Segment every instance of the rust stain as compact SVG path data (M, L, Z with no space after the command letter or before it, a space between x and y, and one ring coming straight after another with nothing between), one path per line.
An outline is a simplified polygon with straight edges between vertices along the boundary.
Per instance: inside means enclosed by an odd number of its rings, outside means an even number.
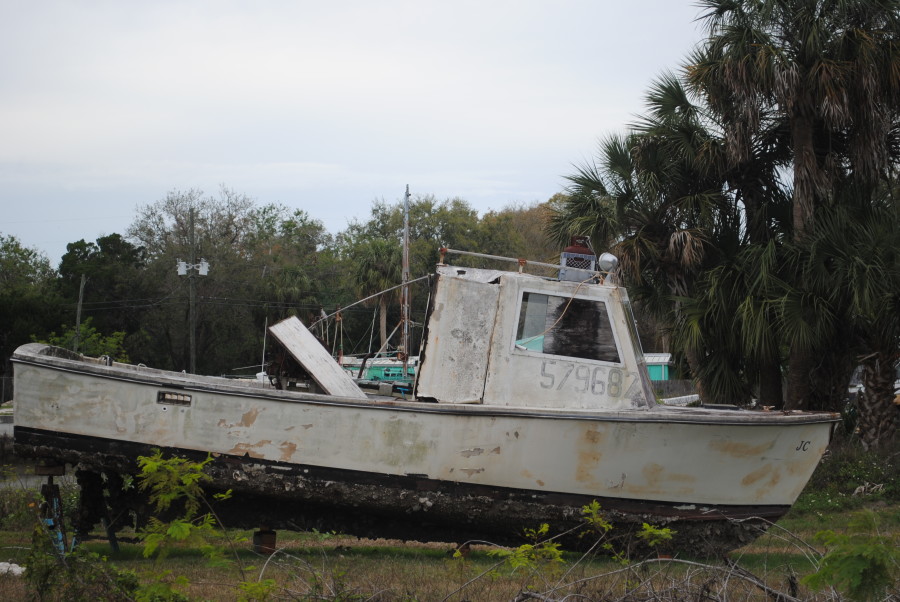
M537 485L542 487L546 484L543 481L538 479L539 480L536 480Z
M234 446L229 452L230 454L239 455L246 455L250 457L260 459L264 457L264 455L255 450L266 445L271 445L271 440L263 440L254 444L244 443L240 443Z
M585 430L579 437L577 445L577 459L575 475L576 480L581 483L592 484L597 485L593 472L598 465L602 457L602 453L598 450L598 443L604 438L603 434L595 430Z
M745 476L740 483L744 486L749 486L759 481L771 472L773 468L771 464L767 464Z
M459 469L461 470L459 471L464 473L469 477L473 476L474 474L478 474L484 472L485 468L479 468L477 469Z
M651 488L657 488L662 478L664 468L660 465L655 463L649 463L642 469L642 473L647 483L647 486Z
M280 461L285 462L291 461L292 457L297 450L297 446L294 442L284 441L279 447L281 450L281 454Z
M742 481L742 485L751 485L755 483L760 486L754 492L755 499L761 499L768 495L774 487L776 487L781 481L781 470L776 466L769 464L747 475Z
M243 414L241 422L240 421L239 426L249 427L254 424L260 412L260 408L256 407Z
M593 444L597 444L602 443L605 437L605 434L594 430L589 430L584 433L584 438L586 442Z
M771 448L774 442L770 441L757 445L751 445L746 443L734 442L722 440L715 440L710 442L710 448L715 451L735 457L751 457L760 455Z
M617 484L607 483L611 488L619 488L634 494L657 494L666 492L676 494L688 494L694 489L688 485L695 483L697 479L694 475L678 473L667 473L664 466L656 463L647 463L641 471L644 484L631 483L626 485L626 475L623 473L621 482Z
M526 479L531 479L533 475L532 474L529 470L525 469L524 468L521 472L521 476Z
M467 458L474 456L481 455L485 450L481 448L473 448L471 449L464 450L460 452L460 455Z
M490 453L493 454L499 455L501 452L501 448L498 446L491 450Z

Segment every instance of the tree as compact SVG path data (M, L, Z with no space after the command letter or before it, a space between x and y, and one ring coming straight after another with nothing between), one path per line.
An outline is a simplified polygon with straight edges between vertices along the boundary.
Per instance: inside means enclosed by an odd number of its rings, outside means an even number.
M322 287L334 275L331 263L325 250L331 243L332 237L325 230L322 222L312 219L307 212L299 209L292 211L280 204L269 204L252 210L253 227L247 245L253 258L253 263L261 267L263 276L261 294L271 302L269 307L274 317L282 318L288 315L313 314L320 308Z
M354 274L360 295L364 297L377 294L395 286L401 282L402 247L398 241L387 239L373 239L362 244L353 249L351 257L354 267ZM397 298L396 290L389 296L383 293L377 297L379 315L380 349L386 348L388 336L387 329L387 312L389 298Z
M132 245L119 234L111 234L97 239L95 244L81 240L67 245L67 252L62 258L59 268L58 288L73 309L78 301L83 276L85 280L82 311L85 315L93 317L97 329L102 332L124 332L135 333L140 330L141 311L151 293L143 276L145 257L143 248ZM142 337L134 337L125 345L134 348L143 343ZM74 308L71 315L75 315Z
M53 282L56 275L47 258L37 250L26 247L14 236L0 234L0 353L4 359L3 372L8 372L8 358L18 346L30 342L33 335L43 336L59 323L59 300L53 289Z
M721 144L713 117L693 101L679 79L666 75L654 83L648 96L648 115L626 136L609 136L600 143L599 160L582 166L570 177L569 195L551 207L550 230L561 243L574 234L591 235L595 248L608 248L620 258L620 267L634 293L669 329L673 329L684 301L693 297L702 272L739 244L741 238L740 217L732 197L726 195L724 165L720 157ZM704 330L697 331L693 337L683 339L682 350L705 398L712 395L700 366L716 364L720 370L732 370ZM746 391L733 388L714 392L732 398L746 395Z
M860 440L866 449L888 448L900 425L900 408L894 404L896 369L900 360L900 202L882 186L873 197L867 190L861 191L850 181L841 185L837 201L821 206L814 228L803 242L794 246L793 254L805 281L809 283L821 320L837 323L835 328L843 334L842 345L852 351L862 368L862 389L857 399ZM854 364L848 363L842 385L846 391L846 381Z
M775 109L783 116L792 157L792 239L798 243L814 229L817 208L834 196L834 186L849 169L859 181L872 185L895 160L891 143L900 95L900 2L893 0L763 0L759 1L703 0L709 38L692 57L688 75L696 89L702 91L711 107L724 116L726 145L736 157L748 146L746 139L758 131L765 112ZM788 407L814 407L812 374L819 350L807 346L802 338L791 341L788 381ZM801 297L810 284L798 280L791 282Z
M475 234L477 241L476 248L483 253L507 257L524 258L542 262L555 263L559 262L560 245L547 233L546 228L549 218L549 206L553 200L544 203L518 204L512 203L497 211L489 211L481 217Z
M223 188L217 197L206 196L199 190L173 191L160 201L138 208L138 215L127 231L130 241L146 250L148 262L143 277L153 285L160 295L152 304L143 323L147 344L134 360L164 368L179 370L189 368L189 278L177 275L175 263L179 260L199 263L202 257L210 266L208 276L198 276L194 270L188 272L196 288L196 350L197 370L201 373L222 373L237 367L258 364L262 347L265 300L257 297L264 266L254 263L256 237L255 202L245 195Z
M92 317L87 317L81 324L78 332L74 329L63 325L63 332L59 335L52 331L42 342L69 349L74 349L75 341L78 340L78 351L88 356L95 357L106 355L119 362L129 362L128 353L124 346L125 332L115 332L110 335L105 336L92 325Z

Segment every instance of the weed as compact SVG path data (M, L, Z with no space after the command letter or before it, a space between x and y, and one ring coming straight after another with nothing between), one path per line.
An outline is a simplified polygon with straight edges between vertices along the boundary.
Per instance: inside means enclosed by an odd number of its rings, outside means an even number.
M880 452L864 451L856 440L846 439L833 445L830 451L820 463L801 497L797 501L793 509L793 513L828 513L837 511L858 509L874 501L900 502L900 445L895 445L893 449Z
M868 510L856 515L850 525L850 533L837 533L830 530L822 531L816 535L815 541L826 546L827 550L817 571L802 579L803 583L817 589L833 586L845 591L853 600L867 600L880 599L889 587L900 579L900 537L896 533L886 534L881 532L877 515Z

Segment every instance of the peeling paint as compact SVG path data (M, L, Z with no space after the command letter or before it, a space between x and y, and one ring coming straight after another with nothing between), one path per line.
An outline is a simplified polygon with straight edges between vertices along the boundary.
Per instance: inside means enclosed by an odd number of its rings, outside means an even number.
M298 447L294 442L284 441L279 447L281 450L281 454L280 461L284 462L288 462L292 460L294 453L297 451Z
M471 449L464 450L460 452L460 455L466 458L480 455L485 451L481 448L473 448Z
M244 443L240 443L234 446L228 453L239 455L246 455L253 458L261 459L265 457L264 454L257 451L258 449L271 444L271 440L263 440L254 444Z
M255 407L242 415L242 419L238 426L250 427L254 424L260 412L261 411L259 407Z

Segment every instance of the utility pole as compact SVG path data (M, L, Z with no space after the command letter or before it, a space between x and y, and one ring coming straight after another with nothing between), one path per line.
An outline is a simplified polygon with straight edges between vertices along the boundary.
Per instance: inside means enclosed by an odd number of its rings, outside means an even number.
M402 257L402 275L401 314L402 328L403 368L402 375L404 379L408 376L409 342L409 313L410 305L409 282L410 277L409 270L409 202L410 196L409 187L407 184L406 188L404 206L404 227Z
M83 272L81 276L78 301L76 313L76 324L75 329L74 352L78 353L80 342L80 336L81 316L83 301L83 294L86 281L86 276Z
M209 265L206 260L201 258L200 263L194 263L196 253L194 227L194 210L192 206L189 211L189 237L190 251L189 264L177 259L177 273L181 276L189 276L189 318L190 374L196 374L196 306L195 275L206 276L209 269Z

